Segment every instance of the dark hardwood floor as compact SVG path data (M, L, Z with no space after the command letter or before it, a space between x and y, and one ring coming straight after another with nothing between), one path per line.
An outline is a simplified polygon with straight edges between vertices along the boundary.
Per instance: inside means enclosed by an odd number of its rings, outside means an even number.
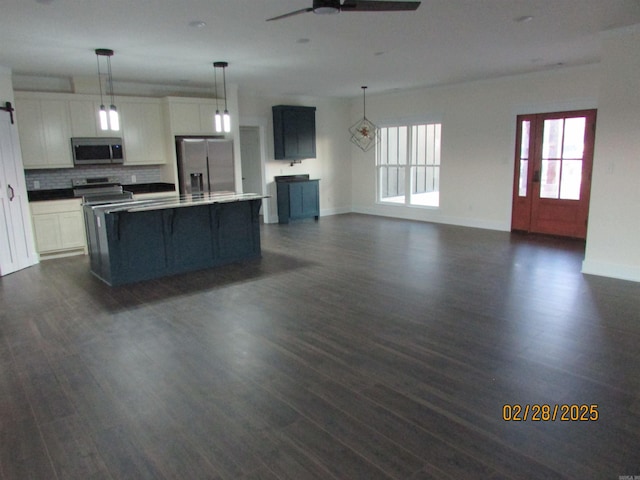
M86 256L52 260L0 279L0 479L7 479L493 479L616 479L625 475L640 475L640 284L580 274L585 245L580 242L357 215L340 215L313 221L262 227L263 256L260 260L112 289L90 275ZM503 421L503 405L561 405L555 421L532 421L533 406L526 421ZM586 416L597 421L560 421L563 405L598 405ZM567 406L566 416L584 413Z

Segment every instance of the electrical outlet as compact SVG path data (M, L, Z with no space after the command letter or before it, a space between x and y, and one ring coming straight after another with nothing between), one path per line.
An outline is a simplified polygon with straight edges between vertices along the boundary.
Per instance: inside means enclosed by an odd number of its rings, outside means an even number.
M34 180L33 185L34 185L34 189L40 189L40 182L38 180Z
M137 179L136 175L131 175L131 181L132 183L136 183Z

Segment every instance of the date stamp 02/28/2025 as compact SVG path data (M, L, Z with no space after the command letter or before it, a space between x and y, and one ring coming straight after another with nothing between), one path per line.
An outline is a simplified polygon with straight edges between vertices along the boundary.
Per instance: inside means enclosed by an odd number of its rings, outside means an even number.
M502 417L504 421L515 421L519 422L534 421L539 421L546 422L550 421L573 422L579 421L584 422L594 422L599 420L600 416L598 408L598 404L504 404L502 408ZM617 480L640 480L640 474L632 475L619 475Z
M504 404L502 410L502 417L504 421L560 421L564 422L587 421L595 422L599 420L598 404Z

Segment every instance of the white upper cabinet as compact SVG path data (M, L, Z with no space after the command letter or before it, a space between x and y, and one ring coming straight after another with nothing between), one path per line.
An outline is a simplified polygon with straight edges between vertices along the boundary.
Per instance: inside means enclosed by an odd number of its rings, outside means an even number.
M173 97L169 99L169 106L171 130L173 135L215 135L214 122L214 116L216 108L215 100L205 99L178 98Z
M155 98L133 97L116 97L116 106L120 114L121 131L101 130L99 126L98 110L100 106L99 97L91 95L31 92L16 92L16 114L18 118L18 127L25 169L73 167L73 163L70 139L74 137L120 137L124 138L125 158L125 165L140 165L163 164L167 162L167 142L165 138L165 124L162 100Z
M120 114L121 131L102 131L99 127L98 111L100 104L99 96L80 94L33 92L15 92L16 115L24 165L24 169L57 168L72 168L73 164L70 138L75 137L123 137L125 153L125 165L158 165L167 163L173 143L173 135L216 135L214 128L214 118L216 104L214 99L169 97L165 99L141 97L116 97L116 106Z
M16 95L16 114L23 160L24 169L49 168L69 168L73 166L70 142L71 134L71 122L68 101L42 98L30 98Z
M73 137L85 137L108 136L113 136L112 132L100 130L98 126L98 110L99 106L98 102L88 99L69 100L69 106L71 118L71 128Z
M140 100L136 101L132 100L121 102L117 105L120 115L122 133L124 141L125 155L125 165L160 164L166 163L167 158L162 105L160 100L151 99L144 101Z

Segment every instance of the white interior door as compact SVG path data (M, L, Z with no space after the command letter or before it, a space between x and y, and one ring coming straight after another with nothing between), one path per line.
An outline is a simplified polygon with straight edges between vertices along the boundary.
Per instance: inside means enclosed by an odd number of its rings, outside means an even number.
M241 162L242 168L242 185L244 193L255 193L262 194L262 174L259 127L247 126L240 126L240 133Z
M9 114L5 112L0 112L0 276L5 275L38 263L37 255L35 251L23 168L16 126L11 123Z

